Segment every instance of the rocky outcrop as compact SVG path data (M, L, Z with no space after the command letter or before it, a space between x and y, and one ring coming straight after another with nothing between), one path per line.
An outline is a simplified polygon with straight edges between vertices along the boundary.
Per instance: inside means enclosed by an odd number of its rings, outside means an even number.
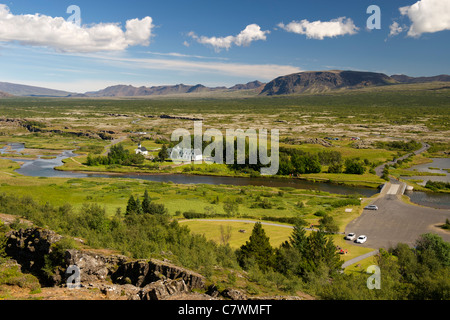
M196 288L203 289L205 285L205 280L203 276L194 272L174 265L167 262L154 259L150 260L141 260L133 261L121 264L117 270L112 276L112 280L117 283L132 283L137 286L143 287L150 283L152 283L160 280L177 279L182 279L190 289Z
M169 262L155 259L143 260L134 260L122 255L114 254L101 254L92 249L61 249L62 245L58 245L63 237L50 230L35 227L7 232L6 253L18 262L23 272L31 272L39 279L44 286L50 286L68 290L71 279L75 273L68 271L70 266L76 266L78 271L80 292L97 291L106 299L115 300L218 300L222 299L239 300L246 300L255 299L236 289L228 288L220 290L213 284L206 287L206 279L200 274L182 267L177 266ZM296 299L299 297L273 297L272 299Z
M7 241L5 250L6 254L12 257L21 265L23 269L36 274L41 275L42 271L41 271L45 264L45 256L48 256L52 251L52 244L53 244L61 240L61 236L52 231L40 228L29 228L27 229L21 229L17 231L12 231L7 234Z
M205 278L196 272L174 265L168 262L155 259L145 260L132 260L125 256L112 254L108 255L95 253L95 251L71 249L64 250L62 261L47 263L54 253L56 243L63 238L54 232L46 229L32 227L27 229L21 229L17 231L10 231L7 235L6 253L20 264L23 271L33 273L41 280L44 285L65 286L69 278L73 273L65 273L70 266L77 266L79 273L80 287L96 288L109 297L136 300L161 300L171 298L178 295L185 295L190 294L192 289L205 289ZM53 266L55 263L59 263L52 270L48 270L49 266ZM60 255L54 255L59 259Z

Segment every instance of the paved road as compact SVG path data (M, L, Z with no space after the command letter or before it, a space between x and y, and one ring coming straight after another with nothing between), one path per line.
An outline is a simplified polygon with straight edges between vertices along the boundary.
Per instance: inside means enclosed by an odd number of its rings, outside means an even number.
M178 223L186 222L191 221L196 221L217 222L230 222L247 223L251 223L256 224L254 223L259 222L263 225L266 225L280 227L291 229L295 228L294 227L290 225L279 224L270 222L259 221L253 220L230 219L186 219L184 220L179 220ZM305 230L310 231L318 231L318 229L312 228L304 228Z
M421 142L422 146L420 149L415 151L411 153L409 153L399 158L394 161L391 161L381 165L375 168L375 171L378 176L382 176L382 173L385 166L387 164L391 166L395 164L398 160L403 160L407 158L412 154L417 155L424 152L430 148L430 147L431 146L426 143Z
M357 257L349 260L343 263L342 268L345 268L362 260L370 257L376 255L379 251L380 250L375 250L368 253Z

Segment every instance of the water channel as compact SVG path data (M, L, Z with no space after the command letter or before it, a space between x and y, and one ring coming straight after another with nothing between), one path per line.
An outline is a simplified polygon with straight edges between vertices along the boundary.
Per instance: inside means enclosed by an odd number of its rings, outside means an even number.
M297 179L257 178L207 176L176 174L128 174L88 173L78 172L60 171L53 169L62 165L64 159L76 156L72 151L64 151L54 158L50 159L30 159L8 158L14 161L22 163L21 168L17 169L16 172L25 176L42 177L83 178L108 178L115 179L120 178L139 179L158 182L172 182L176 184L202 184L246 186L289 187L301 189L316 190L338 194L344 194L349 195L353 194L365 197L369 197L379 192L377 189L347 186L328 183L313 182ZM405 193L410 198L412 202L426 206L445 209L450 209L450 194L413 191ZM24 145L15 143L0 149L0 153L4 156L9 153L21 153L24 149ZM428 167L435 166L428 163Z

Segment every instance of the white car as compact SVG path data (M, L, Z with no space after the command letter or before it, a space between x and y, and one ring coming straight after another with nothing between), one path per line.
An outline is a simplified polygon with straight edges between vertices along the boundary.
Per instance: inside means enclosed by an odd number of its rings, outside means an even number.
M378 207L375 205L369 205L367 206L363 209L370 210L378 210Z
M355 240L356 238L356 234L354 233L349 233L345 238L345 239L350 240Z
M356 240L356 243L365 243L367 240L367 236L363 235L359 236Z

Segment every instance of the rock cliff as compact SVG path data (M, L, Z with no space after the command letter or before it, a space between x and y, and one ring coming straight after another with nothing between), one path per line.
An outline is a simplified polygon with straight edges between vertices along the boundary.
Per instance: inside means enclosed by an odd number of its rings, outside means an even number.
M40 228L31 227L27 229L21 229L17 231L11 231L7 234L6 253L21 265L22 271L32 273L38 277L44 286L58 286L65 287L74 273L65 273L70 266L77 266L80 286L87 288L97 288L109 297L113 296L136 300L158 300L171 298L180 294L184 295L190 294L192 289L205 289L205 278L200 274L164 261L154 259L148 260L133 260L125 256L112 254L111 255L99 254L88 249L83 250L71 249L63 250L62 254L55 253L56 244L61 240L61 236L52 231ZM62 255L62 260L49 263L49 259L58 259ZM48 270L50 265L53 270Z

